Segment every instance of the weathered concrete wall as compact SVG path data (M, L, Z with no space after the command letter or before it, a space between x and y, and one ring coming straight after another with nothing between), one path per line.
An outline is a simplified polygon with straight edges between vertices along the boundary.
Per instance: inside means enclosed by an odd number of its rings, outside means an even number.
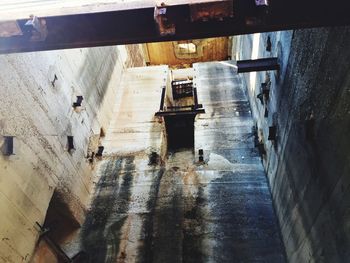
M265 174L257 151L254 147L252 129L253 123L248 102L239 77L230 70L232 65L228 63L200 63L195 65L194 77L200 103L204 103L207 113L197 117L195 125L195 149L179 149L167 153L162 160L153 164L149 164L149 153L154 150L160 155L165 142L163 136L162 123L154 121L154 114L159 108L161 89L168 75L166 66L129 69L124 78L115 108L115 119L108 130L104 141L107 154L99 165L93 202L81 232L81 243L88 256L83 262L99 263L106 262L277 262L285 262L284 251ZM205 162L199 162L196 153L200 148L204 149Z
M15 136L14 143L15 155L7 156L0 154L0 262L29 262L39 233L35 222L43 224L48 206L54 190L61 194L76 221L82 223L89 198L91 185L91 168L86 159L89 136L99 135L101 126L106 129L113 114L114 102L119 83L126 65L133 65L125 54L125 48L107 47L98 48L6 55L0 56L0 147L4 142L3 136ZM73 135L75 150L69 154L67 150L67 135ZM74 110L72 105L76 100L76 96L84 96L81 110Z
M239 59L247 59L255 57L279 56L282 67L281 72L270 72L271 82L270 100L263 106L255 96L260 92L260 84L265 81L265 73L251 73L244 76L254 116L260 130L267 152L263 160L268 176L289 262L348 262L350 254L350 213L349 209L350 197L350 161L350 141L348 137L350 126L350 94L349 90L350 54L348 48L350 44L349 28L335 28L273 33L241 37L238 41L241 52L237 54ZM277 125L277 137L274 143L267 141L268 129L273 123ZM272 52L267 52L264 47L268 36L272 39ZM266 106L268 110L268 118L264 116Z
M103 140L106 154L118 154L122 155L142 151L154 151L159 152L162 140L161 127L160 120L153 115L159 110L162 88L163 86L167 85L169 74L168 66L154 66L152 67L138 67L128 69L117 92L116 100L114 102L113 118L111 120L110 125L107 131L108 136Z
M167 83L168 71L168 66L159 66L155 67L133 68L127 70L118 90L114 108L113 117L103 142L106 147L104 160L100 163L97 172L96 185L92 203L87 217L81 232L81 244L84 250L88 252L88 258L82 262L133 262L138 259L143 259L146 263L151 253L149 241L151 241L152 218L155 201L153 195L157 193L163 170L157 165L148 165L149 159L149 154L153 151L161 155L163 138L162 125L154 115L159 109L162 87ZM153 198L148 200L149 194Z

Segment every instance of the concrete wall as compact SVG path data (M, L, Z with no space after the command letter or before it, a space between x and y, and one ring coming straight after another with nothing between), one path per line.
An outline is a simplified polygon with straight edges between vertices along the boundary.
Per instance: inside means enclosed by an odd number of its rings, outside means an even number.
M96 171L95 188L91 205L80 235L82 248L86 251L89 257L81 262L133 262L146 260L150 247L144 247L143 242L152 237L144 235L137 235L145 230L144 223L149 226L152 222L151 216L147 212L149 206L155 201L149 201L148 196L151 192L156 191L157 183L161 176L158 165L148 165L150 152L161 154L164 137L162 133L162 123L154 115L159 109L162 87L167 83L168 71L168 66L154 66L139 68L131 68L126 71L117 93L117 98L114 102L114 114L102 143L105 145L105 153L102 161L98 163ZM138 249L145 250L145 254L137 253Z
M350 53L348 49L350 43L349 28L335 28L331 29L316 29L291 32L281 32L251 35L237 38L236 43L239 51L236 55L236 59L246 59L278 55L282 68L279 72L269 72L271 83L270 98L263 106L255 96L260 92L260 84L266 80L266 72L245 74L244 78L250 98L253 115L257 123L259 136L264 143L267 154L263 156L263 163L268 176L276 211L280 224L287 255L290 262L347 262L350 254L350 212L349 208L350 198L350 167L349 162L350 150L350 141L348 137L350 126L350 95L349 91ZM267 140L268 126L277 125L277 139L273 142ZM272 52L266 52L266 42L269 35L272 42ZM266 107L268 111L268 117L264 117Z
M113 114L113 107L117 89L125 68L135 64L127 57L131 47L105 47L103 48L80 49L20 54L4 55L0 56L0 148L4 148L4 136L14 136L14 155L6 156L0 153L0 262L29 262L39 234L36 222L43 224L51 197L54 191L59 193L74 218L79 224L83 222L90 193L92 168L85 159L90 137L99 135L101 126L106 129ZM72 103L76 100L76 96L84 96L82 107L78 110L73 110ZM67 135L74 136L75 151L67 151ZM137 59L136 64L143 64L142 59Z
M163 138L161 132L161 120L153 115L159 110L162 88L168 83L169 71L168 66L164 65L163 66L137 67L128 69L125 74L117 92L117 98L114 102L113 111L113 117L107 130L107 135L103 142L105 146L105 155L122 155L144 151L149 153L153 151L160 153L161 145Z
M118 91L114 117L103 141L106 147L106 153L98 166L93 200L81 232L81 245L87 253L84 263L111 262L276 262L285 262L284 251L265 174L257 151L254 147L254 140L251 128L253 124L248 101L238 75L230 70L232 65L228 63L196 63L193 70L173 70L173 77L193 76L198 92L199 103L203 103L207 113L198 115L195 122L195 147L170 150L162 154L167 145L167 140L165 136L163 118L153 117L159 108L162 87L166 84L169 70L167 66L156 66L128 69ZM204 149L205 162L198 162L198 149ZM159 153L156 162L150 162L153 151ZM182 125L174 128L181 133Z

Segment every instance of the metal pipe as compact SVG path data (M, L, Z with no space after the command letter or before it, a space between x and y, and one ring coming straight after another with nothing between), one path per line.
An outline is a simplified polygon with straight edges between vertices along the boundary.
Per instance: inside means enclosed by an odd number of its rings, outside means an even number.
M280 68L277 57L273 57L271 58L265 58L253 60L243 60L237 61L238 73L253 72L260 71L279 70Z
M158 110L163 111L164 107L165 95L166 88L164 86L162 89L161 100L160 105L160 109Z

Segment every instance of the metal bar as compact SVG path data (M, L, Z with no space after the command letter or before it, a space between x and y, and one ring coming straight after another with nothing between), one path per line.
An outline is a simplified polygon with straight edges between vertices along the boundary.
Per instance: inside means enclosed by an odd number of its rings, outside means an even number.
M170 21L174 29L170 34L160 32L154 16L154 8L133 8L126 10L118 10L112 9L107 12L94 12L82 14L77 9L76 14L39 17L40 24L33 20L33 24L40 34L33 36L34 32L28 32L25 25L29 19L18 19L13 21L19 26L7 24L5 28L0 26L4 32L0 32L0 53L22 52L98 46L178 40L246 34L251 33L306 28L323 26L350 25L350 6L347 0L277 0L271 0L268 6L263 8L255 5L255 1L235 0L233 4L233 16L214 18L205 18L201 20L196 16L192 14L193 10L190 4L182 4L167 7L166 16L166 21ZM6 34L6 27L10 27L12 31Z
M195 86L193 89L194 105L196 110L198 107L198 103L197 90Z
M165 108L168 110L174 110L188 108L193 109L197 108L201 108L203 107L202 104L197 104L197 107L195 107L195 105L178 106L172 106Z
M163 111L164 107L165 93L166 89L164 86L162 89L161 100L160 105L160 109L158 110Z
M198 109L194 110L187 110L177 111L173 111L159 112L155 113L155 116L172 116L187 115L205 113L205 110L203 109Z
M253 60L245 60L237 61L238 73L251 72L262 71L277 70L281 69L278 63L278 58L274 57L270 58L266 58Z

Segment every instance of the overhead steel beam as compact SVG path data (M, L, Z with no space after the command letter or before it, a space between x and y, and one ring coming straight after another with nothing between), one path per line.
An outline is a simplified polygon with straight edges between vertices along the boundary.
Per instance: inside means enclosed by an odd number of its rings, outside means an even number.
M267 6L257 6L254 0L234 0L232 1L223 1L211 2L209 7L214 15L206 17L201 7L205 8L205 3L185 4L166 6L165 14L160 7L156 10L152 7L143 7L124 10L111 10L106 12L80 13L65 15L45 16L13 20L0 22L0 53L22 52L61 49L125 44L180 40L235 35L251 33L323 26L350 25L350 6L347 0L270 0ZM222 2L226 3L228 13L222 12L217 15L216 8L222 11Z

